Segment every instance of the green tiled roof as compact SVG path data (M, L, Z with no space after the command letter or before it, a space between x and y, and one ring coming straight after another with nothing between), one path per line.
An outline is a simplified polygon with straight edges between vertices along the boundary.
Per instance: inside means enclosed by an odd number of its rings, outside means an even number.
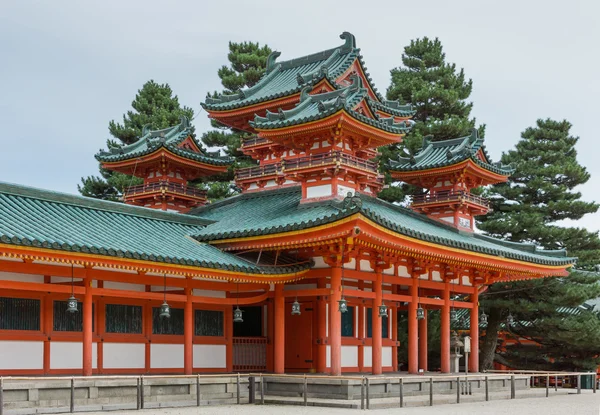
M374 92L381 105L386 107L386 111L392 113L399 104L393 101L385 101L377 91L368 73L356 44L354 36L350 33L344 32L339 36L346 42L341 46L306 56L286 61L276 62L281 53L275 51L268 57L266 72L256 85L231 95L222 95L216 98L207 98L205 102L200 104L206 109L216 111L224 111L247 106L295 94L308 86L312 87L322 80L326 78L333 87L339 87L335 80L342 74L357 60L361 66L370 87ZM398 111L405 111L399 107Z
M395 123L393 117L372 119L352 109L368 97L368 90L362 87L361 78L354 74L351 78L353 82L350 86L330 92L318 94L309 95L311 87L307 87L302 90L300 101L295 108L285 111L280 109L277 113L267 111L264 117L256 115L250 125L257 129L276 129L305 123L325 118L343 109L354 118L369 125L391 133L402 134L410 128L410 122Z
M194 236L198 241L212 241L224 239L264 235L303 229L334 222L355 213L359 213L379 224L399 234L404 235L445 246L551 266L569 265L576 259L567 257L565 251L544 251L530 244L512 244L476 234L459 232L455 229L404 208L361 194L362 206L346 209L340 204L333 202L304 204L300 206L301 194L300 186L281 189L242 194L211 205L194 209L190 214L214 222L199 230Z
M400 157L398 161L390 160L389 164L391 171L416 171L449 166L470 159L482 167L495 173L507 176L511 175L515 170L509 166L503 166L497 163L492 164L483 144L483 139L478 136L477 129L473 129L470 136L453 139L434 142L429 137L425 137L422 148L416 155L409 157ZM485 161L480 160L475 154L481 149L483 152Z
M411 104L402 105L397 101L384 100L383 102L380 102L369 97L368 96L367 100L370 106L375 109L383 111L392 115L403 117L412 117L416 112L416 110L413 110Z
M192 130L189 121L186 117L182 117L181 123L175 126L160 130L151 131L145 128L141 136L135 143L119 148L112 149L110 152L101 151L95 156L98 161L105 162L116 162L135 158L152 153L163 147L176 154L182 157L207 164L216 165L228 165L232 163L233 159L226 157L222 157L217 154L198 153L177 147L190 135L200 149L200 144L196 141L192 134Z
M279 273L292 272L292 267L278 267L258 266L231 254L223 252L213 246L196 241L189 236L199 233L209 221L198 217L131 206L118 203L53 192L0 182L0 243L45 248L61 251L89 253L115 257L253 273Z

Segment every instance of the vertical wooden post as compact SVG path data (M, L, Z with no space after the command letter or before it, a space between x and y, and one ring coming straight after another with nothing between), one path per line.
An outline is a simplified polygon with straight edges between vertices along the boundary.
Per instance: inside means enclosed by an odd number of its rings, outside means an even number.
M486 401L489 401L489 380L488 376L485 376L485 395Z
M430 386L429 394L430 406L433 406L433 377L430 377L429 382L429 388Z
M327 311L326 302L323 296L319 296L317 300L318 327L317 328L318 333L317 336L318 341L317 348L317 373L326 373L327 371L326 359L327 353L327 346L325 342L327 336L326 317ZM326 288L326 282L323 277L317 280L317 288Z
M555 375L555 392L557 392L558 388L558 377L559 376Z
M400 378L399 381L399 391L400 403L400 407L401 409L404 405L404 387L403 378Z
M396 306L392 306L390 309L390 317L388 317L392 319L392 329L391 338L393 342L392 353L392 371L397 373L398 369L398 345L397 347L398 341L398 310ZM392 292L396 293L396 287L398 286L394 286Z
M581 376L579 373L577 376L577 394L581 394Z
M362 300L357 307L358 311L358 332L356 337L359 341L358 350L358 368L360 373L364 372L364 350L365 348L363 344L366 336L365 329L365 319L366 309L364 305L364 300ZM358 284L358 288L360 291L364 291L364 281L359 279ZM360 261L357 261L357 270L360 270L359 265Z
M369 378L366 378L366 409L369 410L370 408L370 385Z
M3 397L3 380L0 376L0 415L3 415L4 400Z
M592 376L593 388L593 393L596 393L597 391L597 383L596 374L595 372L590 376Z
M279 374L283 374L285 370L285 298L283 294L284 284L275 284L274 311L274 325L275 323L274 332L274 373Z
M457 399L457 403L460 403L460 396L461 392L460 388L461 388L460 376L457 377L456 389Z
M428 342L427 323L428 313L426 308L424 311L424 319L418 321L419 331L419 369L423 369L426 373L428 370Z
M341 267L337 265L331 268L331 291L329 305L329 334L331 353L331 374L334 376L341 376L341 317L338 308L338 302L341 298Z
M407 269L412 278L412 284L410 288L411 300L408 306L408 372L411 374L418 374L418 325L417 317L418 299L418 275L413 275L413 267L408 264Z
M440 349L441 361L441 373L450 373L450 303L450 286L449 282L445 282L443 296L444 303L441 312L441 331L440 335L441 339L440 343L441 351Z
M70 393L70 413L74 413L74 408L75 392L74 383L74 379L72 376L71 380Z
M550 377L548 375L546 378L546 397L549 397L549 381Z
M515 399L516 394L515 387L515 376L513 375L511 375L511 399Z
M140 399L140 408L143 409L144 409L145 405L144 388L144 377L143 374L140 378L140 388L141 392Z
M191 375L193 371L193 344L194 324L194 320L192 296L192 288L186 288L186 301L184 307L184 375Z
M479 300L479 293L478 288L474 283L473 286L474 292L472 297L473 307L470 312L470 326L471 346L471 350L469 358L469 367L471 372L475 373L479 372Z
M303 390L304 406L307 406L307 381L306 374L304 377Z
M260 397L261 405L264 405L265 397L265 387L264 383L265 379L263 376L261 376L260 381Z
M241 402L241 398L240 393L241 395L240 380L240 374L238 373L237 377L237 381L236 386L237 390L236 395L237 393L237 404L239 405Z
M382 293L382 285L383 281L381 268L377 267L376 270L376 278L373 285L373 290L375 293L375 299L372 310L372 368L372 375L380 375L382 372L382 320L383 318L379 316L379 312L378 308L382 303L383 298Z
M361 410L364 410L365 408L365 380L364 376L361 380Z
M140 386L140 379L139 376L136 380L136 409L139 410L140 410L140 397L141 393Z
M84 269L84 275L85 275L83 280L85 287L85 291L83 307L83 367L83 376L92 376L92 349L93 307L92 286L91 288L92 280L87 278L87 269Z
M250 376L249 379L249 404L254 404L255 402L255 378L254 376Z
M201 398L200 381L200 377L199 373L196 377L196 394L197 396L196 403L198 407L201 405ZM239 393L238 394L239 396Z

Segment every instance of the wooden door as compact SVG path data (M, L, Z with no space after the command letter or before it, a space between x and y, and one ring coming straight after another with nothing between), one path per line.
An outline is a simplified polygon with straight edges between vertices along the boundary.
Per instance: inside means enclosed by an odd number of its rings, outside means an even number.
M292 303L286 303L285 312L285 370L292 372L307 372L314 367L313 362L313 349L312 345L313 325L313 303L310 301L306 302L301 302L301 315L291 315L291 311Z

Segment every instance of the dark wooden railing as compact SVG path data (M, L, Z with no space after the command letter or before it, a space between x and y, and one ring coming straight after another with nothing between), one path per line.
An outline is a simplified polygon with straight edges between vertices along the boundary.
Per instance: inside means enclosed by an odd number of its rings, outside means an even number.
M256 178L264 176L276 175L282 172L282 168L281 163L268 164L268 165L252 167L245 168L241 168L236 170L236 179L240 180L241 179Z
M233 337L233 371L262 371L266 370L266 355L267 337Z
M242 148L256 145L270 143L271 141L265 138L260 137L256 136L253 136L242 140Z
M126 189L123 196L126 198L145 193L149 193L163 191L199 198L206 198L207 191L197 188L164 181L160 181L141 185L133 186Z
M449 191L445 192L440 192L433 194L426 194L413 196L413 205L431 203L462 201L467 201L479 205L489 207L490 205L487 199L474 195L466 191Z

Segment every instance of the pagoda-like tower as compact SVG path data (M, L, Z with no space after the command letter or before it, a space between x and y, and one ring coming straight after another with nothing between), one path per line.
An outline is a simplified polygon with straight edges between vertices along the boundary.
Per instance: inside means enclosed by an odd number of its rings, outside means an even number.
M265 76L253 87L231 95L208 100L203 105L211 117L225 124L252 133L251 137L243 141L241 150L259 162L257 166L236 170L236 184L245 192L250 192L298 185L302 186L302 203L332 199L339 199L356 192L374 196L383 188L383 178L379 173L377 163L371 160L377 155L377 148L399 142L412 123L410 118L414 113L409 106L402 106L397 102L384 100L377 92L367 74L353 35L345 31L340 37L346 41L343 46L289 61L275 62L280 52L273 52L269 57Z
M491 162L483 144L483 138L479 137L477 130L473 129L470 136L434 142L429 136L424 138L422 149L412 157L402 157L397 161L390 161L390 170L393 178L426 189L427 193L413 197L411 208L417 212L425 214L431 218L448 223L459 229L472 231L474 226L474 216L486 214L490 209L489 203L486 199L471 193L473 188L507 181L514 169Z
M188 185L188 181L203 177L225 172L232 159L204 152L194 136L188 118L182 117L181 124L161 130L151 131L145 127L141 136L135 143L119 148L114 148L109 152L100 151L96 157L105 169L143 178L144 184L128 187L123 194L124 203L158 209L184 213L197 206L207 203L206 191Z

